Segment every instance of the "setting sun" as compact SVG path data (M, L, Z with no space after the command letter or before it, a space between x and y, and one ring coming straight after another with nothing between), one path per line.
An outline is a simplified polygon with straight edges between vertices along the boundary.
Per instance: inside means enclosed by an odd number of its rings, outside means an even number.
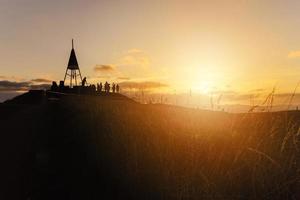
M199 88L200 93L208 95L206 94L208 94L212 92L213 88L213 82L209 81L200 81ZM195 89L197 89L196 87Z

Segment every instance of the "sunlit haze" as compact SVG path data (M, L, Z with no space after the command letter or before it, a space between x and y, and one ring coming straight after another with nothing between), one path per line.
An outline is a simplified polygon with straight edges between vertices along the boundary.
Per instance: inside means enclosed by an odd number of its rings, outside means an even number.
M246 0L226 1L176 0L153 1L136 0L120 1L38 0L0 0L0 22L1 26L0 43L0 81L21 82L49 83L63 79L71 46L71 39L74 38L77 56L81 71L90 83L109 81L123 84L123 90L142 91L153 94L187 96L195 99L185 103L196 105L212 97L217 98L222 95L222 104L259 104L275 88L275 104L286 104L300 77L300 2L295 0L273 1ZM0 87L1 100L5 99L7 94L21 90L3 83ZM297 105L300 101L300 96L296 96L293 103Z

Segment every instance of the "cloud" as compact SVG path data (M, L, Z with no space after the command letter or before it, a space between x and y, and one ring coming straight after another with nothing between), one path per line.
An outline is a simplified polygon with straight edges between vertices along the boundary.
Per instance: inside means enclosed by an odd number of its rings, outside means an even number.
M109 64L98 64L93 68L94 72L99 72L100 76L102 77L96 76L96 78L108 78L103 76L108 75L109 75L111 79L122 80L129 80L131 79L127 76L133 73L135 77L142 76L144 76L149 68L150 64L150 59L147 54L143 51L138 49L129 49L121 54L118 58L111 63Z
M4 80L0 81L0 92L7 92L26 91L32 89L37 89L35 90L42 89L49 89L51 85L47 83L37 84L36 84L32 81L25 81L19 82L13 81ZM38 82L37 80L36 82Z
M277 98L284 99L288 100L292 98L293 102L295 102L300 103L300 93L294 93L296 94L290 93L279 93L274 95L276 99Z
M114 65L97 65L94 67L94 71L99 72L111 72L115 71L115 69Z
M231 96L232 100L239 101L249 100L255 96L255 97L259 97L256 95L256 96L253 94L241 94L237 95Z
M300 51L291 51L290 53L289 51L288 58L295 58L300 57Z
M218 94L223 95L235 95L238 93L236 91L232 90L215 90L211 93L213 94L217 94L218 96Z
M133 48L134 49L129 49L127 52L127 54L143 54L144 52L142 50Z
M51 80L40 78L36 78L38 79L32 79L31 82L42 83L48 83L53 82Z
M18 82L3 80L4 81L0 81L0 91L23 91L28 90L29 86L30 86L31 82L27 81L23 82Z
M130 78L128 77L117 77L118 80L130 80Z
M154 81L146 81L140 82L128 81L124 81L126 82L122 82L119 84L122 89L153 89L167 87L169 86L166 84Z
M30 85L29 89L38 90L43 90L48 89L52 86L49 84L40 84L36 85Z
M95 78L106 79L110 79L112 77L110 76L98 76Z
M234 94L224 94L223 98L232 102L233 101L239 101L250 102L250 100L256 100L257 103L261 103L267 98L268 94L264 93L249 93L241 94L238 93ZM300 103L300 93L295 93L294 95L291 93L276 93L278 94L274 94L274 104L283 103L283 102L288 103L288 101L293 95L293 103Z
M250 92L256 92L260 93L261 92L265 92L266 90L267 89L259 88L257 89L250 90Z
M135 67L139 68L146 69L148 68L151 62L149 57L144 51L137 49L130 49L118 60L120 61L116 64L119 66L131 67Z

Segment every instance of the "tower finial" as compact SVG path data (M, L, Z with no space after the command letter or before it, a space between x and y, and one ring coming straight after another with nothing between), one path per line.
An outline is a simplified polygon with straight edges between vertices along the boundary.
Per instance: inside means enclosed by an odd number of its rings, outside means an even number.
M74 45L73 40L72 38L72 49L74 49Z

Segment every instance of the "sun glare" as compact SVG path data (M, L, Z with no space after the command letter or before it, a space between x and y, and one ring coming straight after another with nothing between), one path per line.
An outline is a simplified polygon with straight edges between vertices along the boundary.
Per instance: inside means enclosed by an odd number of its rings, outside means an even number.
M216 70L216 67L208 67L205 66L201 67L194 67L190 70L194 72L190 74L190 80L189 82L193 91L200 94L207 95L211 93L217 88L223 87L222 86L222 78L223 76L221 72ZM211 66L213 65L208 65Z
M212 82L210 81L202 81L199 86L200 93L205 94L209 94L212 90Z

